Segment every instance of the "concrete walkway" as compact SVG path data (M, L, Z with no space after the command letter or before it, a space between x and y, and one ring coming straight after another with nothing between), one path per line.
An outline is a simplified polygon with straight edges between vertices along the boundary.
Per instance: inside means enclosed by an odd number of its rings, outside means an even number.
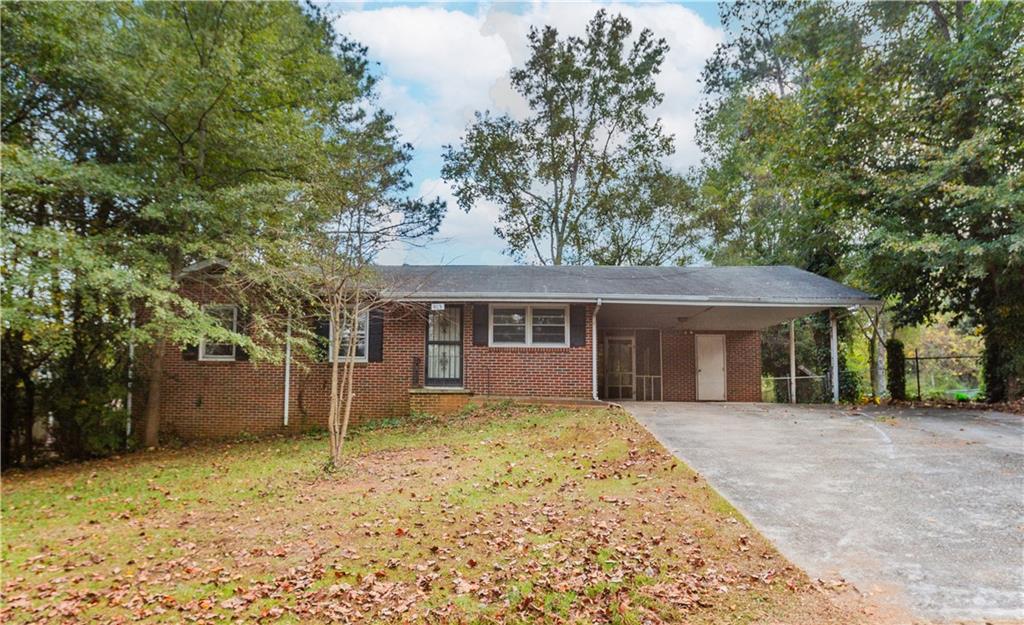
M627 407L667 448L699 472L792 560L815 578L843 577L882 605L899 606L920 617L937 620L971 620L1024 621L1024 420L1019 416L983 411L950 410L838 409L828 406L797 406L758 404L626 403Z

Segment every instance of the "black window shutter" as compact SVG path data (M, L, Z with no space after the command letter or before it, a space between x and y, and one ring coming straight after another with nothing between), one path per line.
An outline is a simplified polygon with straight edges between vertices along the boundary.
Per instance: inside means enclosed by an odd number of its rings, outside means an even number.
M326 318L320 318L315 321L314 332L317 338L316 342L317 354L318 360L322 362L329 362L330 342L330 320Z
M237 333L248 336L252 320L250 312L246 309L239 307L237 315ZM248 361L250 358L248 352L241 346L235 345L235 361Z
M198 360L199 345L186 345L182 350L182 358L187 361L194 360Z
M367 358L368 362L383 362L383 345L384 313L382 309L371 309L368 314L367 349Z
M487 346L489 342L488 338L489 328L489 306L486 304L475 304L473 307L473 333L472 342L474 346Z
M585 346L586 342L586 307L582 304L572 304L570 307L570 346L575 347Z

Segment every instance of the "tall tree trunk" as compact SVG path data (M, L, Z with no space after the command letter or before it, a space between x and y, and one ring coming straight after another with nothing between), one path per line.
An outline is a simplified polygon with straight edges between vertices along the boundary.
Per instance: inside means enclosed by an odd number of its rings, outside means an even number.
M145 424L143 442L146 447L154 447L158 445L161 418L160 409L163 377L162 372L167 342L163 337L156 341L152 353L149 373L147 398L143 418Z
M357 339L359 312L358 305L352 317L349 336L350 337L347 356L346 365L345 404L344 415L338 447L338 452L339 462L350 419L352 405L354 397L353 386L355 352L358 341Z
M339 319L340 315L337 311L336 306L332 305L332 309L329 316L332 330L330 334L329 349L329 357L332 364L331 375L331 388L329 408L328 428L330 436L331 460L332 466L337 469L340 465L340 448L338 444L340 415L339 378L339 360L338 356L340 341L340 332L332 329L340 328Z
M0 380L0 416L0 459L0 467L5 468L12 466L13 455L15 447L15 424L18 418L17 409L17 391L13 376L4 366L4 371Z
M20 333L11 332L4 337L2 352L4 363L0 377L2 381L2 412L0 418L2 422L3 436L2 462L4 467L20 465L34 460L34 449L33 428L35 421L35 410L36 386L34 378L35 368L29 368L23 337Z
M878 390L879 390L876 366L877 342L877 332L870 337L868 342L869 352L869 374L871 395L872 401L878 396Z
M0 462L3 468L17 465L18 437L18 429L22 419L21 410L21 391L18 383L20 379L16 372L15 363L19 357L14 346L16 342L13 331L5 331L3 336L2 359L0 366L0 430L2 430L2 447L0 447Z
M1010 354L1006 350L998 331L991 327L986 327L984 338L984 375L987 401L992 402L1006 401L1008 397L1008 389L1007 385Z
M24 387L22 401L22 439L18 448L17 461L22 462L30 462L36 458L36 444L32 430L36 423L36 383L31 376L26 376L23 382Z
M887 380L885 366L885 342L888 338L880 332L878 338L878 346L872 366L875 370L875 378L877 383L879 395L883 389L887 388Z

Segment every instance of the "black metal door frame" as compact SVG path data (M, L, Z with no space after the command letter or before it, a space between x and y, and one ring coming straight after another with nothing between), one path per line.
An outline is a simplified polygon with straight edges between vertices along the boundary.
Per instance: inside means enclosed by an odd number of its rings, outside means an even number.
M424 385L432 387L462 387L464 379L464 311L462 305L446 305L445 310L454 309L459 309L458 333L459 341L439 341L430 339L430 315L436 312L445 312L429 310L427 318L425 332ZM458 357L458 378L432 378L430 367L430 345L444 345L457 347Z

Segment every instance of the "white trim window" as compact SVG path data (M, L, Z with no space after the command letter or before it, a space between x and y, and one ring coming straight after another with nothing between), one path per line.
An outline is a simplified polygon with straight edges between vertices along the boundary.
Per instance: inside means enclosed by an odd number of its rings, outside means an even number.
M236 359L236 345L229 342L216 342L203 339L200 343L199 350L199 360L206 361L232 361ZM226 330L237 333L238 321L238 311L237 306L221 304L207 304L202 307L205 314L216 319Z
M356 337L355 354L351 361L360 363L368 362L368 321L369 313L368 309L360 312L357 324ZM344 362L347 358L349 347L349 335L351 334L349 313L347 311L342 321L343 331L339 345L339 351L337 355L339 362ZM333 345L334 337L333 333L334 329L332 324L329 340L331 345Z
M491 304L490 309L489 336L489 345L497 347L567 347L569 343L569 305L548 305Z

